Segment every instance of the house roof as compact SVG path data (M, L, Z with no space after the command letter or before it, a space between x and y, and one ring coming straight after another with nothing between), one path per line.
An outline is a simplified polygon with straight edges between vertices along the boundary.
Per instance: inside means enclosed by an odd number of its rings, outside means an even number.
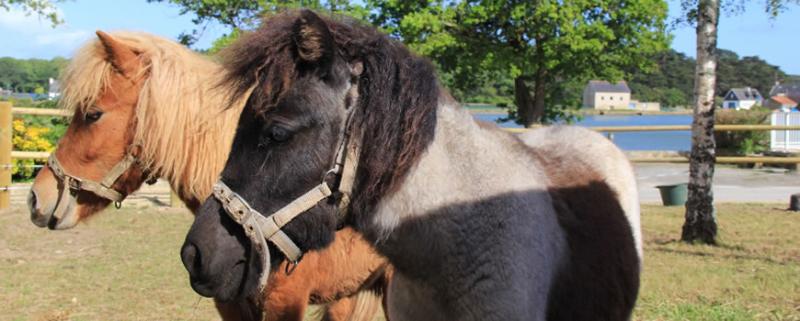
M627 85L625 81L621 81L616 83L617 84L612 84L606 81L595 80L591 80L588 84L586 89L595 92L600 92L623 93L630 93L631 91Z
M777 84L770 90L770 96L784 95L788 97L794 101L800 101L800 83L795 82L797 83Z
M778 95L771 97L770 99L782 105L786 105L793 106L797 105L797 102L786 96Z
M758 100L762 99L761 94L754 88L748 87L743 88L732 88L725 97L725 100Z

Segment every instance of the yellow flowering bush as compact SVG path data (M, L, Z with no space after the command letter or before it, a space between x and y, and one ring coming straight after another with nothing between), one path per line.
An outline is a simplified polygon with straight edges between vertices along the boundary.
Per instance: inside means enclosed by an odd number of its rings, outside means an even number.
M37 126L26 126L25 122L21 119L15 119L12 123L13 133L12 142L14 150L23 151L39 151L52 152L54 149L54 144L45 136L50 132L50 128ZM41 160L21 159L12 159L12 173L16 179L28 179L32 177L35 171L34 165L41 165L45 162Z

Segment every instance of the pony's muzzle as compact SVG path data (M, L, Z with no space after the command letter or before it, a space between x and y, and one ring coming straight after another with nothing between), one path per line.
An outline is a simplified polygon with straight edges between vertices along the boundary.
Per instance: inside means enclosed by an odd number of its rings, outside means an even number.
M195 292L205 297L214 297L217 291L210 280L211 278L204 270L201 252L197 246L191 242L186 241L181 249L181 259L183 264L190 276L190 285Z

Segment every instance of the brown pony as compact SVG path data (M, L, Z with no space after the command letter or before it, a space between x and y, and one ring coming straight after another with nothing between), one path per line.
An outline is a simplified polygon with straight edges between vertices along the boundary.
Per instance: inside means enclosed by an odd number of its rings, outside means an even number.
M159 177L166 179L193 213L208 195L225 162L244 101L234 101L233 106L223 110L230 101L230 95L218 86L222 71L219 65L169 40L141 33L116 33L112 35L97 31L98 38L79 50L64 74L61 106L75 111L71 122L54 155L59 167L67 176L54 174L54 169L46 167L37 175L28 200L32 220L36 225L53 229L67 229L107 207L112 201L82 188L90 181L99 182L128 155L136 160L106 187L124 196L134 192L148 179ZM329 320L372 319L380 303L379 296L371 290L382 289L387 263L353 230L345 229L337 233L336 241L327 250L307 253L301 264L289 276L281 270L270 275L270 287L265 290L263 300L246 299L241 302L215 302L224 320L261 320L262 306L268 320L302 320L308 303L329 304L323 316ZM77 177L81 182L65 184L65 177Z

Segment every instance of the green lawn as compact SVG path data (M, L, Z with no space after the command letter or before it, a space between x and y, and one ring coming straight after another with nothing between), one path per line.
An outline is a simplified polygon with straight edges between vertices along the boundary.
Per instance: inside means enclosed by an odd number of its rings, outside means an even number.
M67 231L52 232L36 228L29 222L27 212L20 207L0 214L0 320L217 320L211 300L199 297L189 288L187 276L179 260L178 251L191 220L185 210L161 208L110 210L78 228ZM644 206L645 262L642 287L635 319L641 320L800 320L800 214L782 211L783 205L743 204L723 204L718 206L721 234L719 247L691 246L677 241L682 220L682 207Z

